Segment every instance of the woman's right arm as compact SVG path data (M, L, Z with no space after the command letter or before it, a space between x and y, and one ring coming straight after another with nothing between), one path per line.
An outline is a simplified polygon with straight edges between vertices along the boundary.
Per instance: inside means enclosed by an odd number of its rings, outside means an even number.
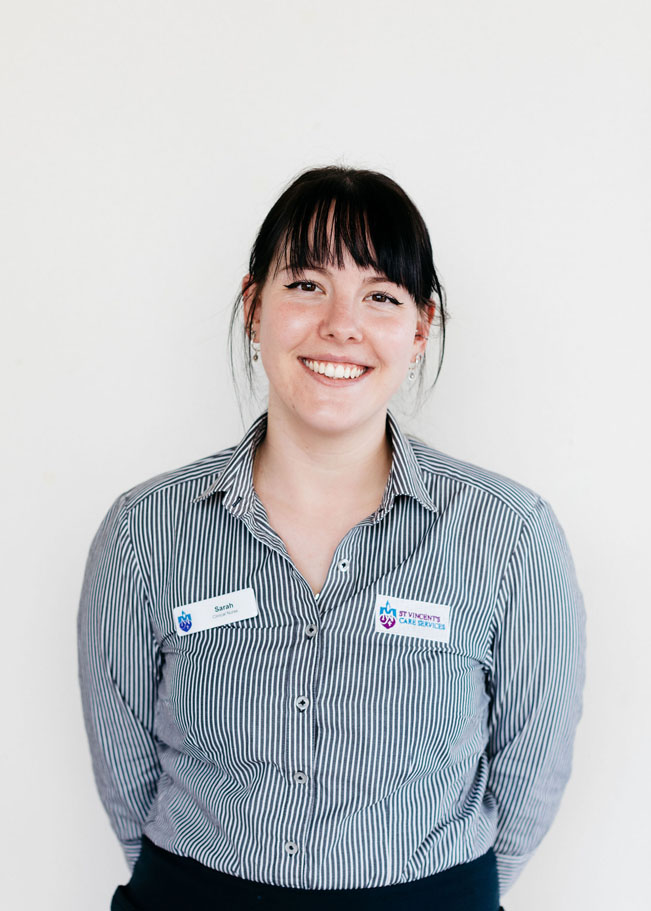
M125 493L115 501L104 518L91 544L83 581L78 618L79 673L85 723L90 746L94 773L100 797L130 865L134 864L139 854L143 827L155 798L160 772L160 767L153 731L160 663L160 658L149 620L145 582L137 562L129 531L129 518Z

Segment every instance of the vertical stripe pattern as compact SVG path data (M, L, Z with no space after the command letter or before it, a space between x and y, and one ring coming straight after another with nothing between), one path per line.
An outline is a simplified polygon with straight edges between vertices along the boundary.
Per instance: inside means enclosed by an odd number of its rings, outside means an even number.
M341 539L318 599L295 567L252 487L252 456L266 429L266 413L256 420L238 445L133 487L114 500L92 541L82 587L78 620L80 681L85 719L99 794L131 865L137 858L143 833L161 847L230 874L256 881L303 889L370 888L419 879L495 850L503 895L551 826L568 777L585 673L585 612L567 541L549 504L534 492L507 478L455 459L403 434L389 411L387 423L394 460L380 507ZM449 607L449 641L375 631L379 595ZM180 637L173 608L246 588L254 589L258 615Z

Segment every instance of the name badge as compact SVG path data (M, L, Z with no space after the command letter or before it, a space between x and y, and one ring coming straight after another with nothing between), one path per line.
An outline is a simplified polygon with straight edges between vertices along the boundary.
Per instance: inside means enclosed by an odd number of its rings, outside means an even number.
M416 638L422 638L444 643L449 643L450 623L450 608L446 605L402 599L387 594L377 594L375 608L375 631L390 635L398 635Z
M175 628L179 636L183 636L257 616L259 612L253 588L247 588L203 600L180 606L173 609L174 622Z

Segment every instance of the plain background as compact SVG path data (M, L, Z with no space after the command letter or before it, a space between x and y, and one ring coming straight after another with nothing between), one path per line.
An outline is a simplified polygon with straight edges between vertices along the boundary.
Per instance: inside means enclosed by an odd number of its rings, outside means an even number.
M94 789L78 694L75 617L89 542L114 498L134 483L234 444L243 433L226 360L226 326L256 229L282 188L300 169L332 162L379 169L398 180L419 206L429 226L452 317L443 374L423 414L402 424L444 451L515 478L550 500L570 540L588 612L588 677L571 781L552 829L504 903L508 911L645 908L648 876L649 394L650 106L649 7L646 2L588 0L404 2L365 0L230 2L142 0L23 2L3 5L0 33L2 140L0 144L3 421L6 437L2 448L3 584L2 890L4 907L100 911L128 872Z

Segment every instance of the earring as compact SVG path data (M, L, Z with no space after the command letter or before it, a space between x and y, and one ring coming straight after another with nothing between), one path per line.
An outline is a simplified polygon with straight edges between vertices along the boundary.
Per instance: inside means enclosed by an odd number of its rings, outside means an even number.
M251 334L251 347L253 352L252 357L252 361L258 361L259 357L258 353L260 348L260 344L255 341L256 331L252 329Z
M411 383L416 379L417 373L423 358L421 354L417 354L414 362L409 365L408 380Z

